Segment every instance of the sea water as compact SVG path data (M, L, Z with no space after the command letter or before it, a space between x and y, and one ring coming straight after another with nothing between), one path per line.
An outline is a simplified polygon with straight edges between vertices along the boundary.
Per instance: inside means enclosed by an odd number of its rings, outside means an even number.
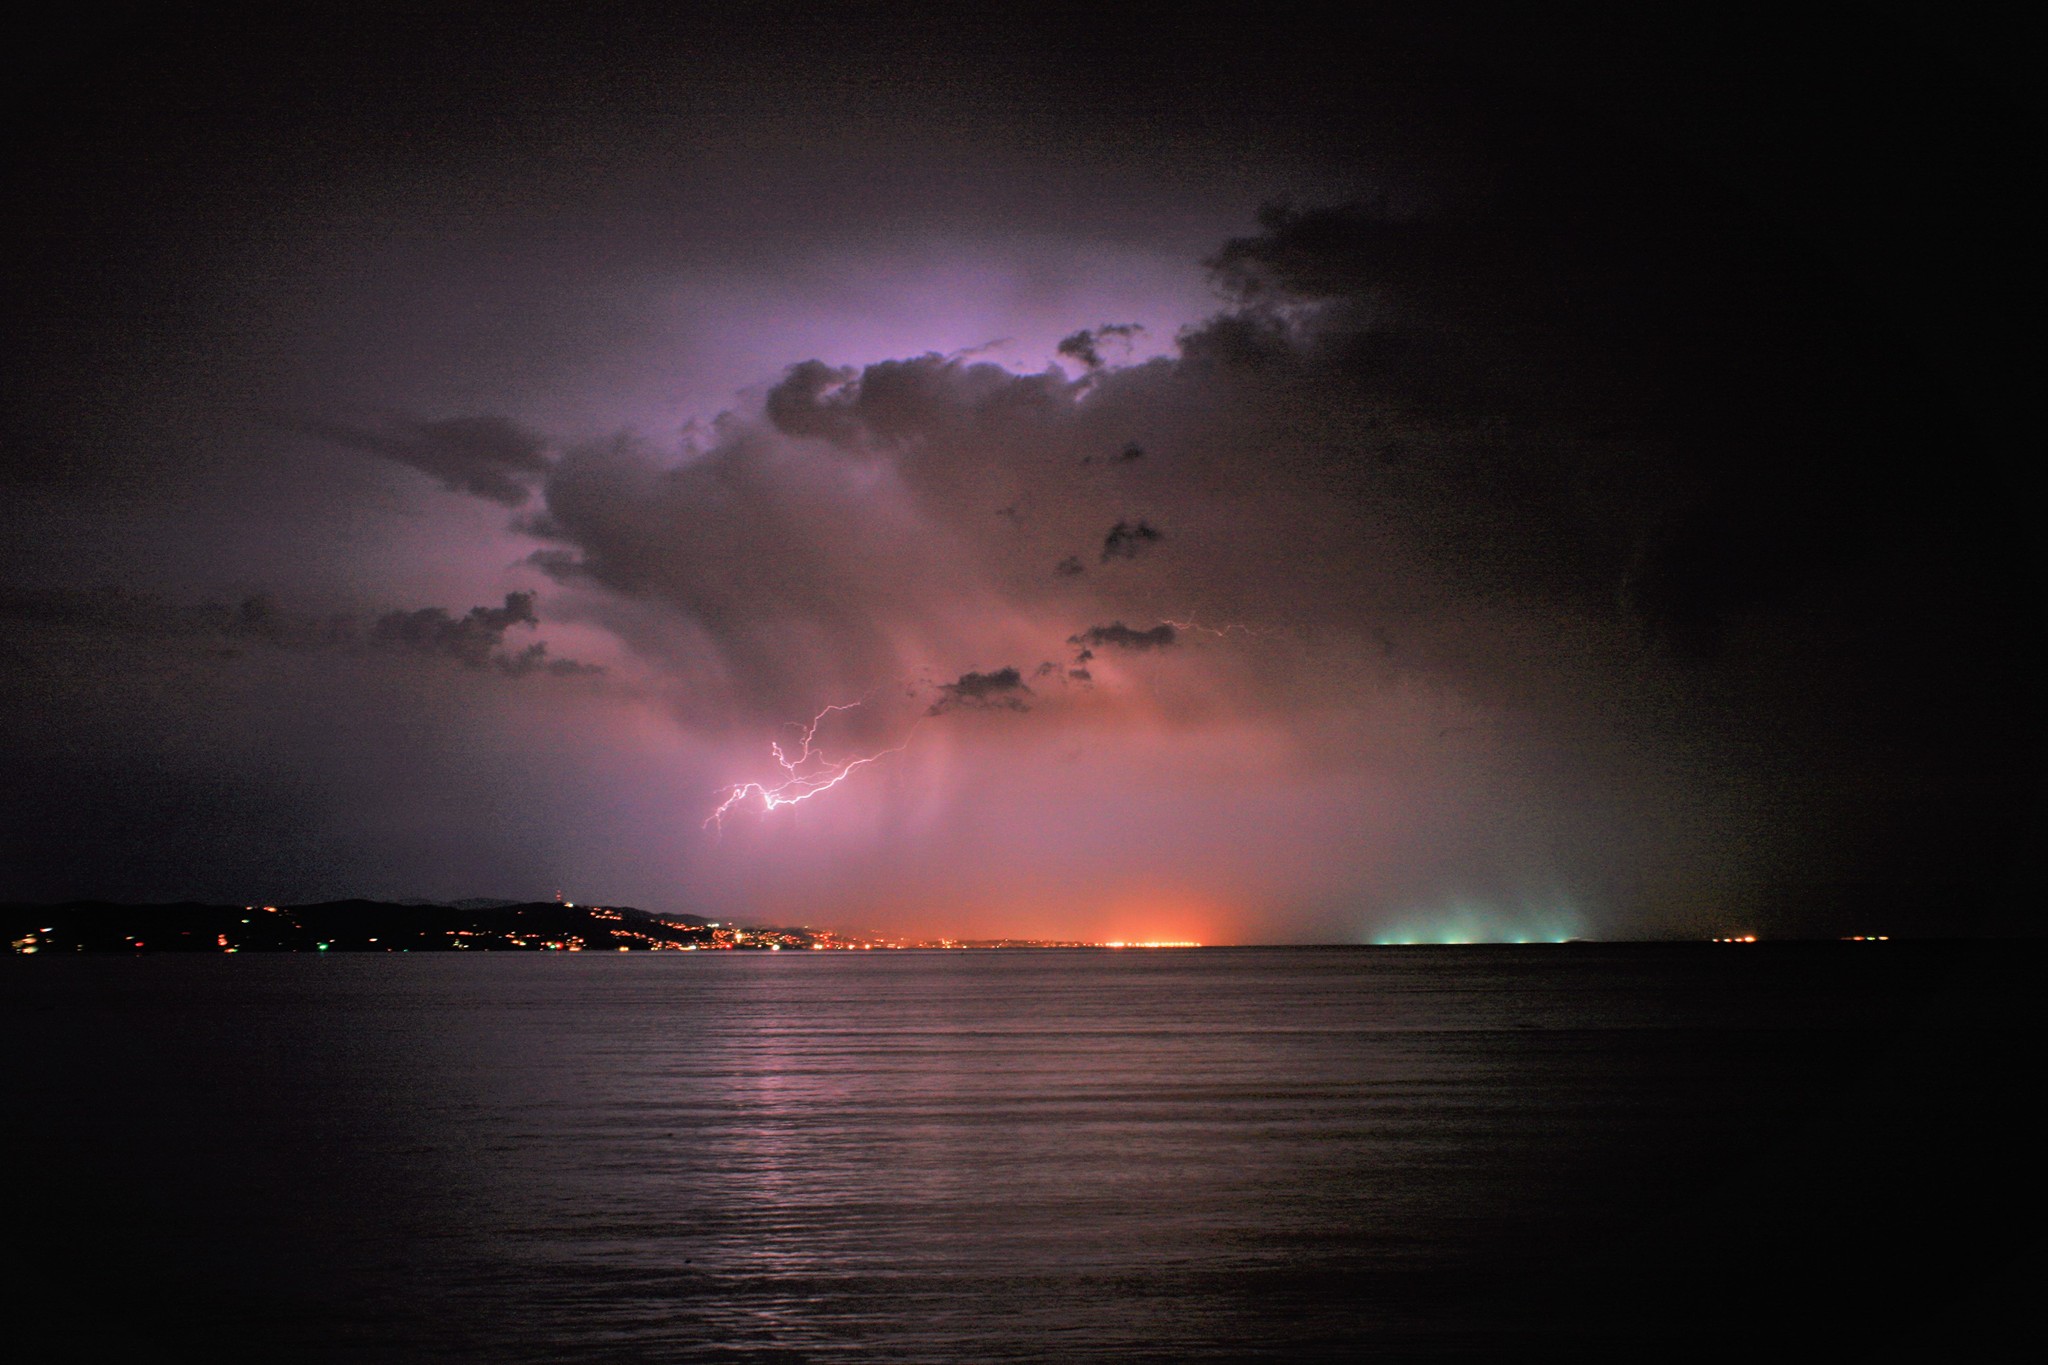
M1786 1339L1854 1351L1918 1334L1935 1343L2012 1317L2003 1284L2031 1284L2043 1205L2030 1086L2039 1078L2038 948L1884 944L1318 949L16 958L1 973L12 1321L130 1359L864 1361L1646 1358Z

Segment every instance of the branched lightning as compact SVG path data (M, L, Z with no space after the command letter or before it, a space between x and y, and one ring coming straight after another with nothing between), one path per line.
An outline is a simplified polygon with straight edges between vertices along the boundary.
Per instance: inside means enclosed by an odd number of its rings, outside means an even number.
M795 742L780 738L770 741L769 752L783 776L767 780L736 783L720 788L716 804L702 824L722 832L725 818L744 807L764 814L807 801L844 783L855 771L908 748L925 720L959 711L1027 712L1032 691L1016 666L983 672L967 671L954 682L924 682L939 695L891 746L846 757L832 758L818 743L818 731L832 715L861 708L873 695L824 707L798 727ZM1063 670L1050 662L1040 665L1033 677L1058 676L1061 682L1092 683L1086 664L1095 658L1097 647L1144 652L1173 646L1177 631L1223 638L1238 632L1257 639L1283 633L1238 622L1217 626L1168 619L1147 630L1135 630L1118 621L1071 635L1066 642L1077 649L1072 666Z
M814 744L818 728L829 715L861 707L867 698L853 702L826 706L804 725L793 756L786 752L780 740L770 742L770 754L786 775L780 780L734 784L722 789L723 798L702 825L707 828L716 827L722 832L724 817L757 796L763 814L784 806L795 805L839 785L856 770L907 748L925 717L919 717L896 745L852 758L833 760Z

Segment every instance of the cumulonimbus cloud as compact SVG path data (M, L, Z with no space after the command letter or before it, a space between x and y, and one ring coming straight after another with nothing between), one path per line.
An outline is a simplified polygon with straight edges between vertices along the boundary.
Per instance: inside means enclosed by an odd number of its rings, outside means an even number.
M1367 206L1267 210L1256 233L1223 245L1211 263L1233 304L1143 365L1086 365L1092 340L1067 349L1087 372L1015 372L973 357L923 354L856 367L811 360L788 368L755 415L729 418L709 449L676 458L629 439L577 446L546 465L542 508L523 524L548 545L533 561L565 587L635 606L614 618L631 645L676 674L680 707L705 724L769 727L895 678L949 676L932 711L1027 704L1022 674L972 668L987 657L1043 658L1061 639L1077 649L1058 705L1077 715L1139 714L1134 689L1160 688L1146 724L1288 736L1310 771L1364 764L1374 727L1405 726L1424 748L1508 744L1506 727L1464 725L1467 714L1616 735L1598 776L1530 758L1546 783L1644 784L1674 738L1644 739L1711 713L1670 699L1720 687L1716 713L1764 734L1793 728L1846 772L1852 758L1800 708L1797 657L1817 676L1851 676L1848 648L1792 626L1802 594L1842 567L1888 513L1852 451L1885 406L1851 367L1822 367L1808 355L1850 353L1826 316L1734 269L1736 247L1659 219L1661 189L1614 217L1607 236L1655 243L1614 264L1584 235L1544 236L1546 207L1509 187L1476 216L1458 198L1434 217ZM1095 655L1111 650L1163 652L1180 640L1166 618L1232 622L1229 648L1174 652L1145 678L1094 675ZM1847 588L1841 639L1877 633L1883 594ZM1773 667L1715 671L1740 633ZM1837 808L1808 781L1764 775L1813 812ZM1968 576L1928 559L1936 594L1959 598ZM1630 342L1645 334L1670 342L1654 354Z

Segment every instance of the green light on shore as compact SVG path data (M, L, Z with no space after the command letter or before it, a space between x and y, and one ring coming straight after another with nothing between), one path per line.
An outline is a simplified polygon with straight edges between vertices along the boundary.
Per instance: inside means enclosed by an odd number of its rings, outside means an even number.
M1548 900L1526 900L1517 905L1459 899L1437 907L1412 911L1373 934L1370 941L1378 945L1559 943L1581 935L1583 919L1569 900L1561 897Z

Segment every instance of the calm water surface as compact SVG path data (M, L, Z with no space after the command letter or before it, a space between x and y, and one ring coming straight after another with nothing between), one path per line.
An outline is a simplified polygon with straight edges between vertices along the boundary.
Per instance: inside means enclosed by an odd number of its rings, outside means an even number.
M1898 944L1346 950L19 959L3 964L12 1308L137 1359L854 1360L1528 1359L1537 1349L1641 1358L1740 1345L1771 1314L1816 1342L1851 1347L2003 1324L2012 1295L2038 1275L2042 1199L2031 1089L2040 1079L2039 949Z

